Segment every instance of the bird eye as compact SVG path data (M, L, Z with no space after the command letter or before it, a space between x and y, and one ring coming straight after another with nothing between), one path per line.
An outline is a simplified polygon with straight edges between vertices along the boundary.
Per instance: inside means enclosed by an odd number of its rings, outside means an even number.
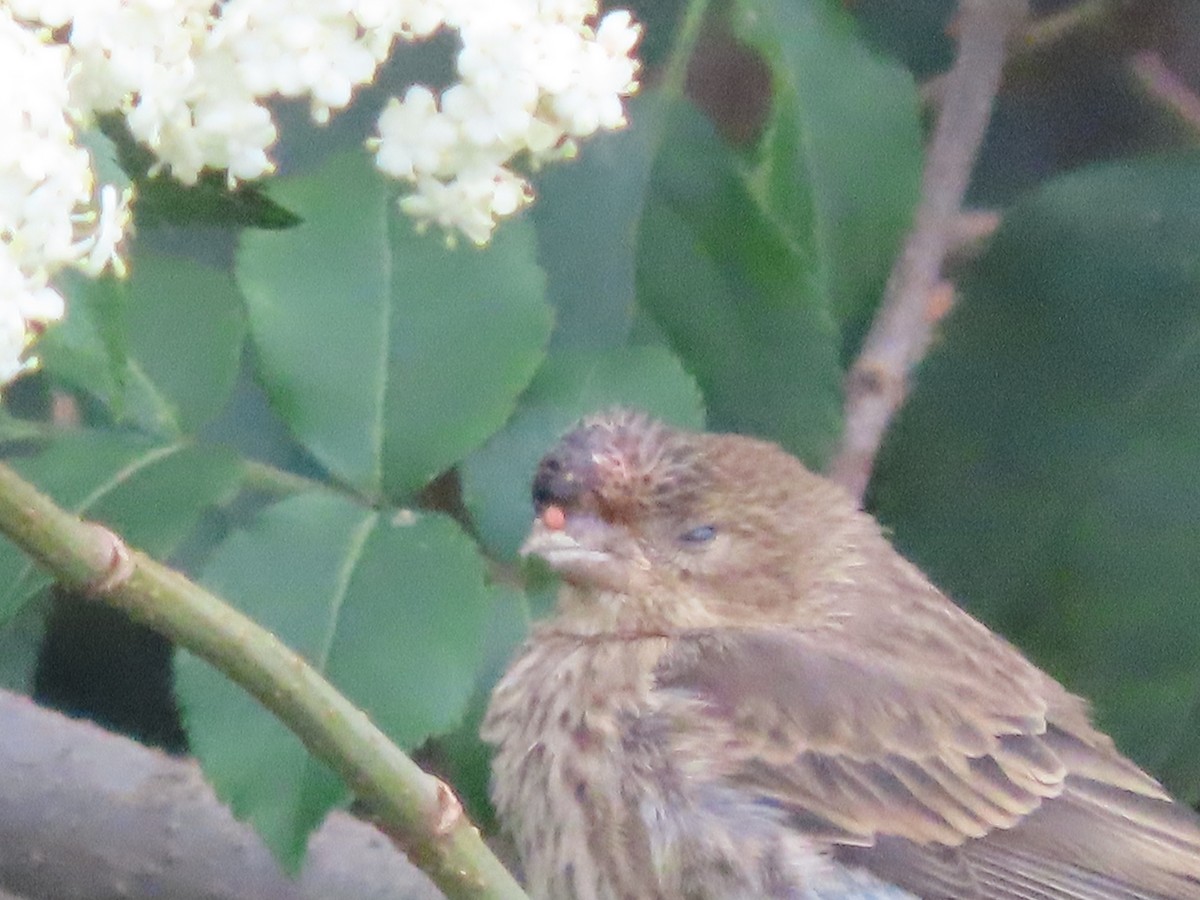
M685 543L690 544L700 544L705 543L713 539L717 533L717 529L715 525L707 524L689 530L680 535L680 540Z

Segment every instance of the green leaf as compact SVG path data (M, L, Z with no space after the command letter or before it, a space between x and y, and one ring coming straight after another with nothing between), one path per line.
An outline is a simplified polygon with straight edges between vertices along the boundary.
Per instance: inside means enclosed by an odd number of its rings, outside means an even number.
M772 107L762 140L747 156L745 174L754 198L785 235L802 260L811 260L826 303L843 331L845 359L851 358L870 321L917 201L922 165L922 139L918 97L912 77L903 67L872 54L856 35L854 21L840 0L738 0L732 13L736 35L763 55L772 76Z
M57 284L67 302L67 314L62 321L51 326L39 341L35 350L45 372L71 386L88 392L118 417L124 414L124 394L128 371L128 345L126 311L129 301L127 284L111 274L92 279L70 269L58 277Z
M231 278L225 273L183 258L142 253L135 259L126 314L130 360L128 404L130 414L142 427L167 434L192 434L218 414L230 397L239 371L246 329L241 298Z
M703 428L703 404L695 383L668 350L657 347L639 347L600 351L561 351L548 358L529 387L509 423L482 448L467 458L462 467L463 495L482 539L490 551L504 558L514 558L531 520L530 484L538 461L567 428L584 415L618 404L639 408L683 427Z
M121 165L120 151L115 142L98 127L94 127L79 133L79 143L90 153L92 168L96 175L98 182L115 186L121 192L132 186L131 179Z
M453 730L436 741L438 756L444 759L444 766L438 766L439 772L453 784L456 792L465 804L472 822L485 831L494 830L496 824L489 797L490 769L492 750L478 735L489 702L492 689L501 676L528 632L529 616L527 597L517 590L497 584L493 589L494 602L485 631L484 645L480 655L482 662L476 686L461 723Z
M639 240L638 281L639 299L703 389L711 427L760 435L778 441L819 469L831 451L839 432L841 398L838 337L816 268L790 245L789 241L748 194L737 163L705 120L683 104L674 110L665 145L671 149L657 160Z
M663 98L651 94L638 96L628 103L629 126L619 131L599 134L584 142L578 159L566 164L547 167L535 181L537 197L532 209L539 245L539 257L547 273L547 293L556 313L551 348L595 350L624 344L632 326L635 300L635 261L636 237L653 159L662 127Z
M262 378L275 405L300 441L332 472L367 495L404 500L483 441L503 423L539 363L551 324L529 221L505 222L489 247L449 249L441 235L418 235L409 220L396 212L385 183L362 153L332 156L316 174L273 182L271 194L304 217L304 225L280 234L246 233L238 257L238 278L247 296Z
M240 365L245 329L240 297L231 279L223 273L185 259L141 252L134 261L128 284L109 277L91 281L75 275L64 280L70 305L66 321L47 332L41 350L47 372L76 388L88 392L107 407L115 422L131 424L166 438L194 433L221 411L230 396Z
M953 20L957 7L955 0L912 0L901 5L872 0L852 7L865 39L887 56L900 60L921 82L946 71L954 62L955 40Z
M234 535L217 551L203 575L204 583L273 631L304 656L399 744L411 748L432 734L448 730L460 720L473 690L490 602L483 564L471 540L445 515L400 510L386 516L332 494L316 493L292 497L264 511L249 530ZM197 659L182 653L177 658L177 683L191 744L213 784L238 817L251 821L280 860L295 872L310 833L331 807L347 799L348 791L324 765L309 756L297 738L233 684Z
M234 457L221 448L182 444L149 448L119 471L113 473L108 482L95 492L80 514L107 525L130 544L159 559L167 559L192 531L201 513L231 499L240 485L240 470Z
M48 494L64 509L82 514L107 493L123 483L146 466L158 461L166 449L147 438L99 433L67 434L42 448L34 455L6 460L20 475ZM0 622L7 621L33 597L53 580L14 545L5 540L0 542L0 582L4 587L0 600Z
M24 419L14 415L8 408L0 405L0 445L42 437L53 430L54 426L47 423L33 419Z
M230 191L223 173L206 173L193 185L186 185L166 175L139 179L136 219L139 228L149 228L162 225L203 226L227 226L279 230L294 227L302 222L299 216L269 198L259 186L246 184Z
M150 176L149 171L157 161L152 152L134 138L124 118L119 114L107 113L99 116L99 128L87 133L85 142L92 153L101 182L113 183L123 188L135 180L137 200L133 207L136 229L146 229L161 225L258 227L267 229L292 227L300 221L294 214L274 203L255 184L244 184L230 191L225 172L204 171L195 185L186 185L167 174Z
M1126 751L1151 768L1171 759L1180 772L1198 772L1196 732L1188 729L1200 697L1200 589L1195 563L1200 534L1200 292L1200 155L1110 165L1059 178L1013 208L972 276L885 449L874 487L875 502L898 540L941 584L1096 705L1100 720ZM1188 800L1200 797L1200 782L1169 784Z
M34 455L5 460L20 474L48 494L63 508L107 525L131 545L159 558L167 558L189 534L203 511L227 499L238 487L238 469L233 459L222 451L185 445L164 445L136 435L85 432L62 435L48 442ZM41 638L41 610L30 610L33 601L53 580L6 539L0 545L0 644L8 661L2 678L11 685L21 680L13 656L17 647L25 647L26 680L31 676Z

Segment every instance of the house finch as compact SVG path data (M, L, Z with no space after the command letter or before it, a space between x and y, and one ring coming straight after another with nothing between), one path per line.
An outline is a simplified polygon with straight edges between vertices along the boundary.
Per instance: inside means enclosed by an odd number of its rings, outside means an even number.
M536 519L523 551L543 558L563 579L557 613L537 627L493 694L482 734L496 746L493 793L500 815L514 833L533 897L588 900L779 898L1102 900L1200 897L1200 824L1091 725L1085 704L954 604L886 541L877 523L838 488L775 446L747 437L677 431L639 414L619 411L584 420L542 460L532 487Z

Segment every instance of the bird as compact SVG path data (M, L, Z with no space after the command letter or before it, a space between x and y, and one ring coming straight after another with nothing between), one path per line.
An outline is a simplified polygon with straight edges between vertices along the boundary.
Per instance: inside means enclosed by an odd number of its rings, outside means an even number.
M879 523L843 490L773 443L742 435L678 429L637 410L615 407L582 419L540 460L532 484L533 524L521 552L541 559L561 580L555 611L535 626L492 692L480 735L493 746L492 795L500 820L513 836L529 892L536 900L913 900L1183 900L1200 897L1200 819L1128 758L1092 722L1087 704L956 604L891 545Z

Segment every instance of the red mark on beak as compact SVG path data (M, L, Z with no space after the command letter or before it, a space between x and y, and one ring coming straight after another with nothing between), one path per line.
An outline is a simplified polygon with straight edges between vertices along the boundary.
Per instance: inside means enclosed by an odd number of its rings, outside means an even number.
M555 531L561 530L565 527L566 521L566 515L562 507L555 505L549 505L542 511L541 518L544 526L550 530Z

